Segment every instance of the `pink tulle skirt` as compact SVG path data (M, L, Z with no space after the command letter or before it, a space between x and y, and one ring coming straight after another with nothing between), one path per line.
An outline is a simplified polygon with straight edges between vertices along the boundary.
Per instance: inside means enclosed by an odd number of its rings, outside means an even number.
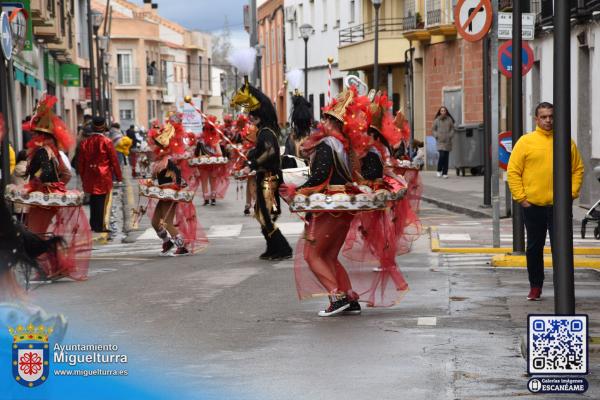
M82 207L48 207L30 206L28 221L28 227L31 232L45 236L51 235L63 237L66 243L64 247L60 248L56 256L48 255L41 255L38 261L41 267L49 278L67 277L76 280L87 280L88 271L92 248L92 235L90 225Z
M230 183L230 178L232 167L229 162L228 164L214 165L204 165L196 168L196 175L197 187L201 188L205 196L215 194L217 198L222 199L224 198Z

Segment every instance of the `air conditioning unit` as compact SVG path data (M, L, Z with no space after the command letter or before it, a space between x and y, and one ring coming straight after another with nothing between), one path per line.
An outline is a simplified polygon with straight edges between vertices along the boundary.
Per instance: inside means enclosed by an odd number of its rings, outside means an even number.
M295 22L296 20L296 7L294 6L287 6L289 7L285 7L285 18L287 22Z

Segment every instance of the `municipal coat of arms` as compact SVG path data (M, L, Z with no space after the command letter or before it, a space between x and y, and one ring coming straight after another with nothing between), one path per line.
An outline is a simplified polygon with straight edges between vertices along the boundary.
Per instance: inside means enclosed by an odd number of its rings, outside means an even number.
M53 330L42 325L36 327L31 324L24 328L21 324L15 329L9 327L9 332L13 336L12 353L12 364L13 378L21 385L32 388L40 385L48 379L50 362L48 338L52 334Z

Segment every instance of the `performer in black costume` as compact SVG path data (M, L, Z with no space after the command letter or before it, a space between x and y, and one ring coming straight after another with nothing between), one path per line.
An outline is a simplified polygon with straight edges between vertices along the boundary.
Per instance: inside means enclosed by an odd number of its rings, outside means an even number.
M299 167L296 161L293 157L308 160L300 151L301 146L310 134L313 121L311 106L309 102L297 91L292 97L293 108L290 116L291 122L291 132L286 141L285 148L284 157L282 157L282 169Z
M260 91L252 86L246 81L244 85L236 94L232 100L232 105L240 106L248 111L250 120L258 129L256 144L255 148L248 153L249 167L256 172L257 191L256 195L255 216L261 226L262 233L267 243L267 249L259 258L267 260L280 260L292 257L292 249L284 236L275 224L275 220L281 214L279 191L279 186L283 181L282 177L280 157L280 149L278 139L280 131L275 110L269 98Z

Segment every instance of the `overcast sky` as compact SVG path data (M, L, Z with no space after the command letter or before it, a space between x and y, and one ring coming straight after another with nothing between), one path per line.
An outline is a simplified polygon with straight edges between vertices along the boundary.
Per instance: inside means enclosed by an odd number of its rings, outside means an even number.
M243 5L248 4L248 0L154 0L158 5L158 11L161 16L174 21L189 29L208 31L217 34L224 28L226 17L232 34L232 43L234 47L248 47L248 36L244 30L243 23ZM143 0L128 0L137 4L143 4Z

